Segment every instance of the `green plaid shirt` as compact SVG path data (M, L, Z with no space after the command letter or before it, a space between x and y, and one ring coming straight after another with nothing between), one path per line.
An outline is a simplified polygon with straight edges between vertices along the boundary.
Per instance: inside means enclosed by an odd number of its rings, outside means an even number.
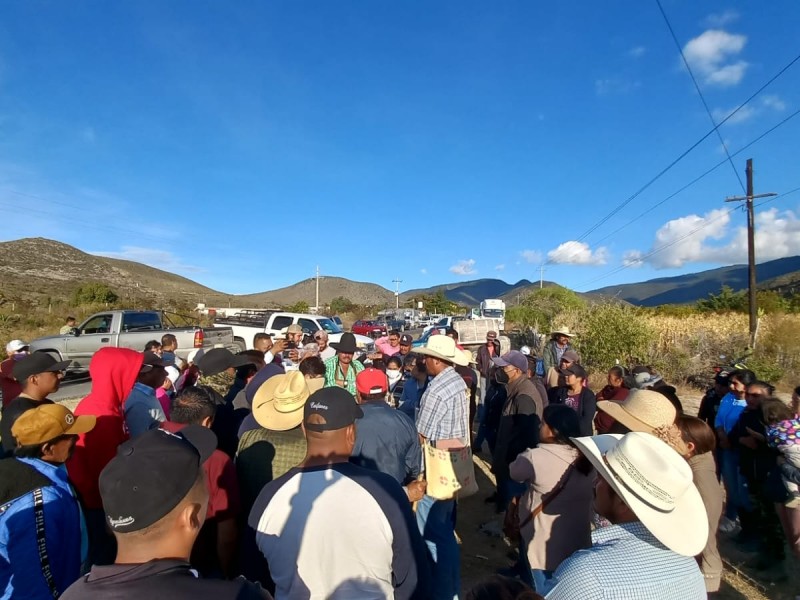
M325 360L326 373L325 374L325 387L333 387L338 385L336 381L342 379L342 373L339 366L339 359L338 355ZM365 367L360 361L353 359L345 377L346 385L344 386L351 394L356 395L356 387L355 380L358 373L362 371Z

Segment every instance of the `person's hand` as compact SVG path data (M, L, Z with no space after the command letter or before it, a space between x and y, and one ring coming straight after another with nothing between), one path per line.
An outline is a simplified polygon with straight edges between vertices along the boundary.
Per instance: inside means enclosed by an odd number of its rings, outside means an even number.
M745 436L738 439L741 445L753 450L757 449L757 440L750 436Z
M274 341L273 345L270 350L275 355L282 353L285 349L287 343L285 339L278 339Z
M746 427L746 431L748 432L749 436L757 440L761 441L765 441L765 439L764 435L756 431L755 431L748 427Z
M290 349L288 353L289 359L293 362L299 362L299 353L298 349Z
M381 360L383 355L379 352L375 352L373 353L368 355L367 358L374 361L377 360Z
M426 491L427 487L427 482L424 480L417 480L409 483L406 487L406 492L408 496L410 502L416 502L422 499Z

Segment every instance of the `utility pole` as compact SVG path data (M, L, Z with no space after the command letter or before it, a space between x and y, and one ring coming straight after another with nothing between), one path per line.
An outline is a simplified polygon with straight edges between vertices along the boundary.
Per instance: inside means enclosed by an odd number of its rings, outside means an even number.
M543 264L541 265L540 266L540 289L544 288L543 287L543 274L546 269L545 268L544 264Z
M754 349L758 320L757 311L755 249L755 239L754 206L753 199L776 196L776 193L766 193L754 195L753 184L753 159L747 159L746 166L747 190L746 196L737 196L725 198L725 202L746 202L748 238L748 291L750 347Z
M396 279L392 281L394 282L396 286L395 296L396 298L396 310L399 309L399 285L403 280Z

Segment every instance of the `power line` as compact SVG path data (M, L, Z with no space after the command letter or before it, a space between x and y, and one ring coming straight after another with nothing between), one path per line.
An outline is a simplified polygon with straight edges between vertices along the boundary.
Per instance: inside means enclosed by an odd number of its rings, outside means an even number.
M597 223L584 232L576 241L581 242L641 194L673 167L735 115L796 63L800 60L800 54L797 54L794 58L739 105L729 114L698 140L640 188L610 212ZM544 264L553 264L552 259L547 259ZM578 255L576 251L570 258Z
M672 26L664 10L660 0L655 0L662 15L673 40L679 52L683 62L690 76L719 140L724 150L728 160L744 193L745 186L738 171L734 165L726 144L719 131L714 118L692 70L685 55Z
M580 284L577 288L584 288L596 282L611 276L633 266L667 249L688 238L728 215L740 207L733 207L714 218L705 222L704 224L692 230L680 237L668 243L663 245L640 257L635 261L628 264L624 264L609 272ZM787 196L800 191L800 186L787 192L771 198L755 205L756 208L764 205L779 198Z

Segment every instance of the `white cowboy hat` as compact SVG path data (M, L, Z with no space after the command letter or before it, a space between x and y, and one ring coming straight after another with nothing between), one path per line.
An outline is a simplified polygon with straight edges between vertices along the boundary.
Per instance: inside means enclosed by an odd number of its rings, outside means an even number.
M425 346L417 348L413 351L417 354L431 356L447 362L453 363L460 366L468 366L468 361L465 355L461 350L457 348L455 341L450 337L442 335L437 335L429 338Z
M659 428L667 428L674 424L677 414L675 406L663 395L651 390L632 389L623 402L611 401L597 401L597 409L601 410L632 431L650 433Z
M707 543L709 530L707 514L701 497L693 482L692 471L685 459L662 441L646 433L633 432L623 436L612 434L590 437L572 438L576 445L613 489L635 514L641 522L664 546L682 556L695 556L701 552Z
M467 361L467 364L477 364L477 361L471 350L467 349L463 349L462 352L466 361Z
M556 335L563 335L567 337L574 337L575 335L574 333L570 332L569 327L562 326L557 328L551 332L551 336Z
M276 375L268 379L259 387L254 396L252 406L252 413L257 423L266 429L276 431L285 431L295 428L302 422L305 403L311 393L307 381L299 371L291 371L284 374ZM320 388L315 382L314 387Z

